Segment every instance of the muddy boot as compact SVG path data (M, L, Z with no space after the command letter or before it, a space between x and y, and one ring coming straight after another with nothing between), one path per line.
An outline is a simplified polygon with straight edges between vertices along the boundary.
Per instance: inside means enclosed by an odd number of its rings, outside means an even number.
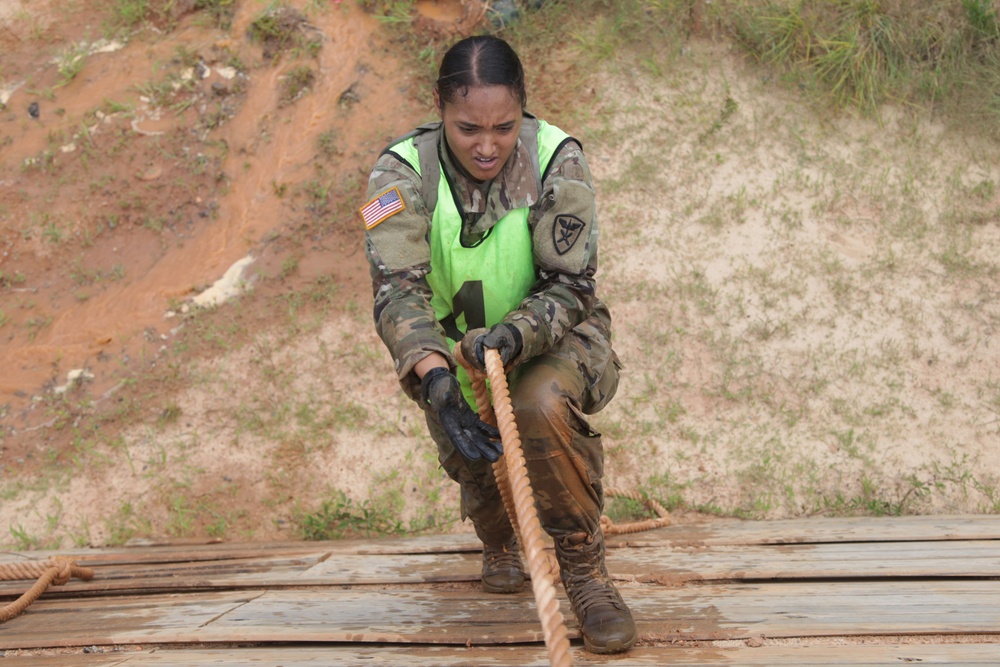
M484 590L489 593L514 593L520 591L525 581L525 575L519 553L518 542L515 540L507 544L498 546L484 545L482 571L481 577Z
M560 568L562 581L574 612L578 620L586 649L594 654L616 653L626 651L634 645L637 639L637 631L629 609L614 585L605 566L603 533L591 536L581 533L556 539L556 553Z

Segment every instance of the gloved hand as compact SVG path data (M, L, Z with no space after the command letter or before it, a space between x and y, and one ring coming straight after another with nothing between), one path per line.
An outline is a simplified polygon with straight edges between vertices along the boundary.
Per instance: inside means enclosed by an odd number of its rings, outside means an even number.
M437 416L444 430L452 444L466 460L473 461L484 458L491 462L495 462L503 452L498 429L481 421L476 413L472 411L462 394L458 378L447 369L439 367L431 370L424 375L421 386L423 399Z
M485 352L487 348L496 349L499 353L504 367L519 356L523 348L523 339L519 330L513 325L501 322L495 325L488 330L482 329L470 331L462 340L462 351L465 358L471 365L482 372L486 372L485 363Z

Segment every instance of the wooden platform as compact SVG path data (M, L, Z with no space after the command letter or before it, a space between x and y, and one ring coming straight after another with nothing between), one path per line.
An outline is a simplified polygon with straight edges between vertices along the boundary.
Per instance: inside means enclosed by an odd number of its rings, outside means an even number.
M100 550L59 551L98 571L94 580L52 588L23 615L0 626L0 655L12 665L111 667L231 665L291 666L300 665L548 665L530 587L513 596L485 595L478 586L479 552L474 535L318 543L175 545ZM763 522L718 521L686 524L609 540L608 565L637 618L640 646L624 656L602 657L583 652L575 624L570 622L574 663L630 665L852 666L922 664L994 666L1000 664L1000 516L822 519ZM8 603L25 590L29 582L0 582L0 602ZM49 554L0 554L1 562ZM564 614L572 617L560 588Z

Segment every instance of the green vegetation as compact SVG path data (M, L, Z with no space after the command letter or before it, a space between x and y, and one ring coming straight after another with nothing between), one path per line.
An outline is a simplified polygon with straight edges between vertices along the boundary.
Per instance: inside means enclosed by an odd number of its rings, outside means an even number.
M316 511L302 513L298 519L302 539L313 540L341 539L347 537L369 537L394 534L403 534L405 530L393 513L368 501L357 503L348 497L341 491L334 491L331 498L324 500Z
M866 0L853 0L844 2L814 3L800 2L718 2L727 28L751 54L789 74L797 84L821 86L838 104L855 106L874 113L883 102L951 105L960 98L965 109L979 107L979 112L993 119L998 111L992 93L1000 80L1000 44L995 7L991 0L964 0L958 4L920 0L903 4L883 3Z
M316 78L316 73L310 66L300 65L292 68L282 79L280 101L285 104L292 103L311 89L315 82Z
M171 28L179 17L177 13L178 7L176 0L110 0L110 27L112 31L137 29L145 22L151 22ZM192 8L196 11L202 11L220 28L229 29L236 7L236 0L195 0Z
M340 150L337 146L340 139L338 129L332 128L320 134L317 139L317 150L322 157L329 160L340 154Z
M374 13L382 22L390 24L398 24L404 26L408 26L412 19L415 4L413 0L358 0L359 4L368 11Z
M236 9L236 0L196 0L195 4L195 8L206 12L220 28L227 30L230 28L232 19Z
M109 534L108 544L118 546L123 545L135 536L149 534L150 525L148 521L137 515L135 508L131 502L125 501L120 504L116 513L106 521L106 528Z
M3 271L0 271L0 288L22 285L26 282L26 277L22 272L18 271L10 275Z
M136 27L154 13L153 7L154 3L149 0L112 0L111 5L111 11L113 27L118 28L132 29Z
M611 2L607 0L584 0L572 3L550 3L503 33L514 42L526 61L539 63L567 33L574 36L579 46L576 66L581 74L599 63L627 59L643 71L662 72L677 58L689 33L729 37L789 86L808 93L818 103L857 108L868 114L877 114L882 103L940 107L1000 138L1000 104L996 92L1000 87L1000 25L993 0L964 0L952 3L924 0L902 3L886 3L873 0L842 0L827 2L805 2L801 0L671 0ZM406 3L368 3L383 6L383 12L402 12ZM592 27L585 27L583 16L591 17Z
M266 58L271 59L288 50L295 55L317 56L322 46L322 35L313 29L302 14L284 2L274 2L257 16L251 23L247 33L250 40L261 45Z
M290 46L296 34L295 23L290 20L291 10L287 4L273 5L257 16L248 28L248 36L254 41L262 43L271 42L283 46Z
M78 286L85 286L108 281L119 282L123 280L125 276L125 268L124 264L115 264L108 269L102 268L91 268L83 267L78 261L71 270L70 275L74 283Z
M86 58L89 54L90 45L85 42L72 45L59 54L57 58L57 69L61 80L59 85L66 85L76 77L83 68Z
M39 316L29 318L24 325L27 330L28 339L29 341L34 340L39 332L51 324L53 318L50 316Z

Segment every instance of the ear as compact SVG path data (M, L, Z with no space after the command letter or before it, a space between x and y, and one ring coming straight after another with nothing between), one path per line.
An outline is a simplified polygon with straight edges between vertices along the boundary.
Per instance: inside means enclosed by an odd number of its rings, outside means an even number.
M443 116L442 107L439 92L436 86L433 89L433 93L434 103L439 115Z

